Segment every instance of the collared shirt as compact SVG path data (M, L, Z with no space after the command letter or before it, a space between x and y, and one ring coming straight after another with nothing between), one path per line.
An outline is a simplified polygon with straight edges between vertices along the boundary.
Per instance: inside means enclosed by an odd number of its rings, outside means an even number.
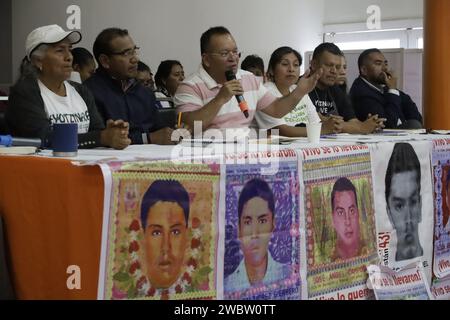
M238 267L234 272L224 279L224 289L225 293L231 293L248 289L253 287L248 278L244 259L242 259ZM273 284L290 277L290 270L289 265L279 263L273 259L269 251L267 257L268 255L267 269L263 279L258 284L252 285L255 286L261 286Z
M238 70L236 77L240 81L244 91L244 98L248 105L249 116L247 119L240 110L236 99L233 98L221 107L208 129L215 128L215 129L230 128L246 128L250 127L255 114L256 110L263 110L277 99L271 94L267 90L257 78L252 73L242 70ZM198 70L183 81L178 88L174 98L174 102L178 110L182 112L190 112L198 110L202 108L212 100L219 92L223 85L216 82L201 65Z
M374 85L367 80L363 77L361 75L361 79L367 84L374 89L383 94L384 94L385 90L385 85L381 85L381 88ZM396 89L390 89L386 92L400 96L400 92Z

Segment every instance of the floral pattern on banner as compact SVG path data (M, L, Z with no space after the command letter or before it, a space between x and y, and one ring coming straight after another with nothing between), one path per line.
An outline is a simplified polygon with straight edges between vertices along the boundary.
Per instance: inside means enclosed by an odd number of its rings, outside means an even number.
M153 299L157 300L178 299L214 299L217 295L216 272L215 268L217 256L217 225L220 167L201 164L189 166L184 166L182 170L174 164L150 163L140 162L136 165L131 162L121 164L114 163L112 174L112 187L105 272L104 299ZM170 283L168 287L159 286L159 288L152 285L148 274L147 257L148 253L153 247L146 248L146 239L141 220L141 208L144 195L151 185L157 181L176 181L186 190L189 200L189 212L184 244L184 256L176 255L181 260L178 278L174 276L174 282Z

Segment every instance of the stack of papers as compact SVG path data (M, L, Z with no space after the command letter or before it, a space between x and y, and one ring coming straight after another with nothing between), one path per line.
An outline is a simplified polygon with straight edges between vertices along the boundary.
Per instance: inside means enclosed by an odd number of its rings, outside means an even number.
M37 149L36 147L28 146L15 146L11 147L0 147L0 155L31 155L36 153Z

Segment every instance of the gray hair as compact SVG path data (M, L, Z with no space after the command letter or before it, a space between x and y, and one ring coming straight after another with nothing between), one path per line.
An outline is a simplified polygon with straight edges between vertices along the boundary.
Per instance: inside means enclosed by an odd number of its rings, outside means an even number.
M20 78L23 78L29 76L37 78L40 72L40 71L36 66L36 61L44 57L49 47L49 45L45 44L41 44L34 50L33 51L29 61L27 57L22 61L22 63L20 67Z
M49 47L49 45L45 44L41 44L31 53L31 57L30 57L32 64L34 64L33 62L37 59L42 58L44 57Z

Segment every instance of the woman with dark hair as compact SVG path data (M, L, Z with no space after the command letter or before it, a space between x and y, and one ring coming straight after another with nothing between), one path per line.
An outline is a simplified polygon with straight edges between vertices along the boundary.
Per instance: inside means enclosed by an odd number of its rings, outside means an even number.
M302 58L299 52L290 47L284 46L275 50L272 54L269 63L267 72L268 82L264 83L267 88L274 96L279 97L287 96L296 88L300 75L300 67L302 63ZM280 135L293 137L298 136L306 136L306 123L317 123L321 121L317 113L314 105L308 95L305 95L291 112L281 119L274 118L260 112L256 113L256 120L260 128L272 128L279 129ZM333 123L328 121L322 124L322 133L333 133Z
M108 120L106 129L96 107L93 96L87 88L75 82L67 81L71 75L73 58L70 47L81 40L81 34L77 31L71 31L67 32L57 25L50 25L37 28L28 35L26 42L27 61L22 67L23 74L11 90L9 98L9 106L6 113L6 119L12 134L16 136L35 138L40 138L44 147L52 147L52 125L56 123L78 123L78 139L80 148L89 148L102 146L123 149L132 142L128 139L128 123L121 120L114 121Z
M179 85L185 78L183 67L179 61L175 60L166 60L161 62L159 66L155 75L155 83L157 87L157 90L167 97L173 97Z
M72 49L72 53L73 59L72 66L74 71L79 73L82 83L94 74L96 66L93 55L86 49L81 47L76 48Z

